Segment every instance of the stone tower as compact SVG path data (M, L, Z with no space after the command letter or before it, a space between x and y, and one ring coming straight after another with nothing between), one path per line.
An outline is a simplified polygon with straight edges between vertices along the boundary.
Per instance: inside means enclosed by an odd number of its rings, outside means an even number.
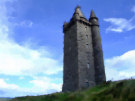
M64 38L64 63L63 86L62 91L65 92L70 91L74 91L87 88L89 87L93 87L94 86L102 83L106 80L104 67L103 56L101 41L101 39L99 29L98 19L95 15L93 11L91 11L91 13L89 21L86 19L81 11L79 6L77 6L73 15L69 23L67 23L65 22L63 26Z

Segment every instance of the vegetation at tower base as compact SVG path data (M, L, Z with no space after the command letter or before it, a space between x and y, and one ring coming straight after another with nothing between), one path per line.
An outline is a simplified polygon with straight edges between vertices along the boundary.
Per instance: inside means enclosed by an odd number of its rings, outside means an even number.
M72 92L70 93L71 92L65 93L67 92L63 93L56 93L48 95L36 96L32 96L20 97L12 99L11 101L135 101L135 80L131 79L129 80L125 80L113 82L109 81L104 84L97 86L93 87L95 88L88 89L81 91Z

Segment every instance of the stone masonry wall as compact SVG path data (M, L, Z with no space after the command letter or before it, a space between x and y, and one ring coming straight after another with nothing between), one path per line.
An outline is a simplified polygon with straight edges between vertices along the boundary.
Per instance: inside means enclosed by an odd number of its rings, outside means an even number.
M94 62L93 51L92 38L91 27L80 22L77 22L77 35L78 51L78 60L79 76L79 89L82 89L94 86L95 84L95 75Z
M78 60L77 62L78 58L77 45L77 26L75 23L74 26L73 24L69 30L65 32L64 37L64 74L63 89L64 93L66 91L74 91L78 89L78 62L77 64Z

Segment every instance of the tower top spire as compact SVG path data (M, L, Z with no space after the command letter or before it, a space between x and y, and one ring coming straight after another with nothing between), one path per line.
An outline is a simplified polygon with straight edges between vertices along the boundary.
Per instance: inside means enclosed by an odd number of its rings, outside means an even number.
M93 10L91 10L91 13L90 18L97 18Z
M98 19L95 14L93 10L91 10L90 18L89 19L89 23L90 21L92 25L99 26Z
M72 16L79 15L77 16L81 17L85 18L81 10L81 7L79 6L78 5L75 9L74 15Z

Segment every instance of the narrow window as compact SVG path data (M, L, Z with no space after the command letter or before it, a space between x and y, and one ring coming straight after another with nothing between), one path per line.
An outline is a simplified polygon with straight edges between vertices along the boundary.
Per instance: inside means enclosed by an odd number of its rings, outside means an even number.
M88 44L86 44L86 48L88 48Z
M89 82L87 80L85 83L85 87L89 87Z
M85 27L85 32L87 29L87 27Z
M88 39L88 35L86 35L86 39Z
M90 68L90 64L88 62L87 66L88 70Z

